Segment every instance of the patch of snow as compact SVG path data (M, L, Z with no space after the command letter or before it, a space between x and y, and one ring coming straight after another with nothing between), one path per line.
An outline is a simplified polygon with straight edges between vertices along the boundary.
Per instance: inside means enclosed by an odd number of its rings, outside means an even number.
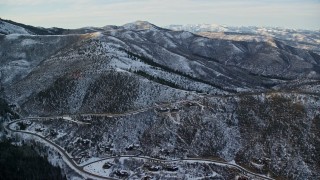
M235 162L235 160L230 161L228 163L230 164L237 165Z
M191 37L194 35L192 33L185 31L181 33L177 36L182 39L186 39Z
M58 133L58 136L57 134L56 139L58 139L68 134L66 133Z
M92 158L88 159L85 161L79 164L79 166L84 166L93 162L97 161L102 160L102 158L94 157L90 157Z
M18 60L9 62L9 66L14 66L25 67L29 67L30 66L30 62L26 61L28 60L21 59L23 60ZM23 53L19 55L21 58L24 58L26 55Z
M17 39L22 35L20 34L8 34L10 35L6 35L5 38L9 40L13 40Z
M94 174L105 177L110 177L108 176L112 173L111 169L104 169L102 168L105 163L108 162L112 163L112 161L110 160L102 160L104 161L99 161L86 166L83 169L84 171Z
M176 48L177 46L172 40L164 36L163 39L164 37L165 42L165 46L168 47L172 48Z
M33 44L37 44L38 42L32 39L25 39L20 43L24 46L33 45Z
M252 162L251 163L252 165L259 169L261 169L265 166L263 164L259 164Z
M66 120L72 121L72 118L69 116L63 116L63 119Z
M233 44L232 43L233 50L238 53L242 53L243 51L239 48Z

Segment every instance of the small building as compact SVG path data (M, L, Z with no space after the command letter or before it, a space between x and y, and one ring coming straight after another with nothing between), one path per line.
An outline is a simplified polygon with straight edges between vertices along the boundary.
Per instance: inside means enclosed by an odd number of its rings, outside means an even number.
M126 151L131 151L136 149L140 147L140 145L138 144L132 144L125 148Z
M157 108L156 110L159 112L169 112L170 110L170 109L166 107L167 108Z
M196 106L196 104L192 102L188 102L186 105L189 107L194 106Z
M117 170L113 173L116 175L120 177L128 177L129 175L129 173L127 171L123 170Z
M159 171L161 169L160 166L149 166L148 169L150 171Z
M109 169L114 165L112 163L108 162L106 162L103 166L102 168L105 169Z
M172 171L173 172L174 171L178 171L179 168L176 166L170 165L168 165L163 168L168 171Z
M179 108L175 106L176 107L173 107L170 111L174 113L175 112L179 112Z

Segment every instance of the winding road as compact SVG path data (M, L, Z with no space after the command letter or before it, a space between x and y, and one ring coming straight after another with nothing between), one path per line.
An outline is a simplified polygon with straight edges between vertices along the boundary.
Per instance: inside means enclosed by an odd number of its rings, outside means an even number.
M7 131L16 133L20 133L32 135L43 140L52 147L61 155L64 160L70 167L71 168L77 172L83 175L86 175L86 177L98 179L107 179L114 180L114 178L110 178L102 176L97 175L89 172L84 171L82 167L76 164L65 150L56 144L51 141L46 139L46 138L35 133L24 131L12 129L11 130L10 125L16 123L20 121L24 121L26 119L18 119L20 120L13 121L4 126Z
M55 116L35 117L26 117L23 119L30 119L28 120L39 119L37 120L44 119L42 120L51 119L59 119L68 120L66 117L79 116L91 116L106 117L110 117L110 118L127 116L132 115L139 113L145 112L152 109L158 108L162 108L167 107L174 104L182 104L193 103L203 107L200 102L196 100L180 100L180 101L158 104L144 108L139 109L137 110L133 110L121 113L89 113L77 114L67 115ZM225 95L215 95L201 94L197 94L201 97L212 98L222 98L239 97L252 96L266 94L275 94L273 93L280 94L294 94L307 95L311 95L320 97L320 93L305 92L289 91L284 91L274 92L270 91L272 92L259 92L231 94ZM89 125L91 123L78 121L72 121L81 124L85 124Z
M114 178L107 177L98 175L99 174L94 174L84 170L85 167L91 164L95 163L109 159L125 157L137 157L141 159L150 160L154 160L165 163L175 162L182 161L187 162L196 161L200 163L211 163L219 165L224 165L226 166L235 168L252 177L257 177L263 179L274 180L271 178L263 175L257 174L245 169L242 167L238 165L226 162L207 159L195 158L180 159L172 160L165 160L149 157L137 155L126 155L109 157L92 162L89 163L81 166L74 162L72 157L62 148L58 145L42 136L38 135L38 134L26 131L12 129L11 130L10 125L21 121L30 120L28 119L21 119L10 122L6 126L5 124L5 129L10 132L28 134L34 136L43 140L57 151L62 157L67 164L73 169L80 174L85 176L85 177L97 179L109 179L114 180Z
M254 173L238 165L226 162L208 159L194 158L181 159L169 160L164 160L150 157L144 156L127 155L123 155L121 156L117 156L104 158L93 162L91 162L82 166L83 168L87 166L98 162L103 161L110 159L119 158L137 158L147 160L153 160L159 162L165 163L182 162L187 162L191 163L195 161L199 163L210 163L218 165L224 165L226 166L235 168L246 174L250 175L252 177L261 178L263 179L274 180L274 179L260 174Z
M175 102L159 104L137 110L132 111L128 111L123 113L114 114L110 113L94 113L86 114L68 115L45 117L28 117L12 121L5 125L5 129L9 132L27 134L37 137L44 141L49 145L59 152L59 153L67 164L73 169L80 174L86 177L96 179L113 179L115 178L106 177L91 173L84 170L84 167L97 162L102 161L109 159L116 158L114 157L109 157L92 162L85 165L81 166L74 162L72 157L60 146L42 136L32 132L25 131L13 129L10 128L10 125L21 121L30 120L44 120L61 118L61 119L84 125L91 125L87 122L75 121L65 117L80 116L89 116L112 117L116 117L127 116L147 111L151 109L167 107L173 104L179 104L194 103L200 105L199 101L189 100L183 100ZM181 161L188 162L195 161L205 163L211 163L223 165L235 168L252 177L257 177L263 179L273 180L272 178L259 174L250 171L238 165L226 162L219 161L207 159L196 158L192 158L173 160L164 160L148 157L136 155L134 156L122 155L124 156L116 156L117 158L122 157L137 157L141 159L150 160L155 160L160 162L167 163ZM320 93L296 92L262 92L258 93L248 93L225 95L201 95L207 97L224 97L222 98L248 96L266 94L278 93L295 94L300 94L309 95L320 96Z

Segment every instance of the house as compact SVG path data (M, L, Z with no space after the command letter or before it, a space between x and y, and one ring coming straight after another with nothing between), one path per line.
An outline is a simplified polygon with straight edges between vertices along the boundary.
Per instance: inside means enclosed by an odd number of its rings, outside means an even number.
M160 166L149 166L148 169L150 171L159 171L160 170Z
M102 168L105 169L109 169L114 165L112 163L108 162L106 162L103 166Z
M179 108L177 107L172 108L170 111L173 112L179 112Z
M169 112L170 109L166 107L167 108L157 108L156 110L159 112Z
M165 170L170 171L177 171L179 168L176 166L170 165L168 165L164 167Z
M117 170L113 173L120 177L128 177L129 175L129 173L127 171L123 170Z

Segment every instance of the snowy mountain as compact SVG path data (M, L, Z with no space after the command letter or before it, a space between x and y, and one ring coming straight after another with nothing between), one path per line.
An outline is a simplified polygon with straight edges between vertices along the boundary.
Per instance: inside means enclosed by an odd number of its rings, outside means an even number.
M164 26L164 28L171 29L175 31L188 31L193 33L204 32L229 32L230 30L229 31L228 27L216 24L191 24L187 25L174 25Z
M49 154L50 161L70 170L85 178L123 178L138 179L150 177L161 179L182 179L209 178L228 179L248 177L254 178L315 179L320 175L319 121L320 115L320 62L318 32L281 30L264 30L265 34L256 27L245 33L233 31L228 27L213 25L190 26L189 32L180 26L170 26L173 30L165 29L144 21L139 21L121 26L88 27L79 29L41 28L0 20L0 68L1 98L7 102L11 109L5 111L7 137L47 150L42 153ZM15 113L21 116L21 120L11 120ZM307 38L300 38L304 34ZM303 43L308 45L302 48Z
M173 25L165 26L165 28L170 29L176 31L187 31L211 38L215 38L222 39L240 41L264 41L270 39L276 39L291 46L296 47L301 49L305 49L314 51L320 55L320 49L319 45L320 41L320 32L318 31L305 30L293 29L277 28L269 27L257 27L253 26L245 27L241 27L223 26L215 24L197 24L195 25Z

